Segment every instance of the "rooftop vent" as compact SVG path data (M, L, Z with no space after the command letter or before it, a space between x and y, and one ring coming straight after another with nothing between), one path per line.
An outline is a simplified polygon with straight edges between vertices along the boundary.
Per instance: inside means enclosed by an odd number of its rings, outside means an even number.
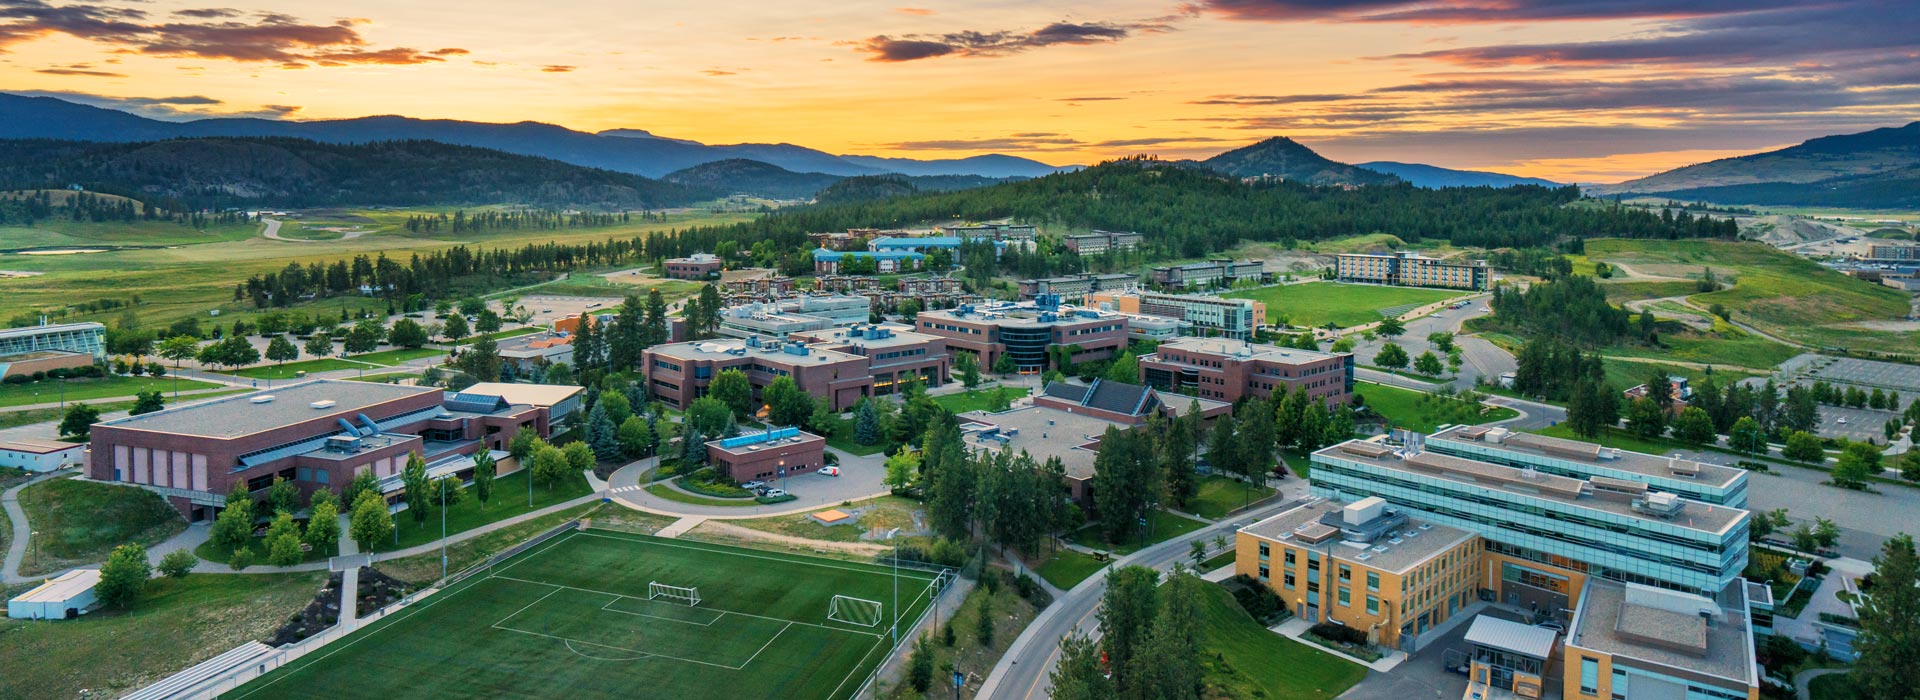
M315 401L310 403L310 407L316 409L325 409L334 407L336 404L336 400L327 399Z
M1372 552L1383 553L1387 551L1388 547L1385 545L1378 545L1370 548Z
M255 404L264 404L272 402L275 398L275 396L270 394L255 396L249 399L250 403Z

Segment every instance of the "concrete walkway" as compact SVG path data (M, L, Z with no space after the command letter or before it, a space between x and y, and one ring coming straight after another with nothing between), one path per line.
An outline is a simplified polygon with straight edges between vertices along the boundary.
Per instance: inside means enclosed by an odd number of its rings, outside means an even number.
M1276 633L1294 640L1313 648L1366 667L1374 671L1384 673L1392 670L1408 659L1408 654L1398 650L1389 650L1378 660L1371 662L1301 638L1314 625L1296 616L1270 629Z
M0 584L13 585L42 580L56 574L22 577L17 574L26 553L32 533L30 524L23 508L19 505L18 496L21 491L34 484L56 478L65 478L76 473L71 471L55 471L37 477L6 490L0 497L0 503L11 523L12 537L3 563L0 567Z
M700 516L686 516L659 530L655 535L664 538L677 538L705 522L707 518Z
M632 510L671 517L701 516L709 520L747 519L809 513L844 503L878 498L892 493L880 482L884 475L884 458L878 455L861 457L835 451L839 458L843 476L838 477L810 474L787 478L787 489L798 497L795 501L771 505L711 506L683 503L666 499L647 492L639 478L656 463L652 458L631 463L616 471L608 481L610 501Z
M1793 680L1798 700L1813 700L1809 689L1810 681L1821 676L1847 673L1850 669L1840 668L1823 668L1805 670L1795 674Z
M347 567L343 572L341 590L340 612L336 623L342 631L350 631L357 628L358 619L357 606L358 572L360 567ZM359 554L358 542L349 537L343 537L338 545L338 557L352 557ZM342 534L350 532L350 516L341 513L338 517L339 529Z

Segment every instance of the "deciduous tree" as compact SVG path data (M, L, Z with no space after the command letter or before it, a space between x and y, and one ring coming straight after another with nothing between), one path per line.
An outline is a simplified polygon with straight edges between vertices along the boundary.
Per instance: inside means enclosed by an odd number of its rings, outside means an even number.
M146 550L141 544L121 544L114 549L100 569L100 578L94 589L95 596L102 604L118 608L124 608L136 602L145 589L151 574Z

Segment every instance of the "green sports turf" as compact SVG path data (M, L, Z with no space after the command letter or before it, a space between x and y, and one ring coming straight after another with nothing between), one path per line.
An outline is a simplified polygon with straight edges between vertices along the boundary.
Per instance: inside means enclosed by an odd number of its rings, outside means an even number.
M877 601L892 611L892 568L618 533L580 532L562 535L222 696L229 699L324 698L328 700L497 697L542 699L643 698L699 700L725 698L839 699L852 697L889 652L887 621L868 627L827 620L831 600L836 594ZM900 590L903 630L927 608L932 573L900 570ZM703 600L697 607L648 597L649 582L697 587Z

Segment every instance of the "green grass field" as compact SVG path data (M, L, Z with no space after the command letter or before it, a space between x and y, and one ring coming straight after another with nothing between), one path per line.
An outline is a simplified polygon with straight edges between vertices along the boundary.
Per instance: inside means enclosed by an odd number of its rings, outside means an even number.
M1383 317L1380 310L1422 305L1464 295L1463 291L1418 288L1347 284L1328 282L1314 282L1224 293L1223 297L1252 299L1267 304L1269 322L1277 325L1283 317L1292 325L1304 327L1322 327L1329 323L1350 327L1378 321Z
M61 401L64 393L64 400L70 402L110 398L131 397L142 391L157 389L170 396L175 387L175 379L145 377L111 376L99 378L58 380L52 379L22 384L0 384L0 407L21 406ZM180 379L177 386L181 391L215 388L219 385L199 381Z
M22 565L22 573L50 572L76 565L104 561L113 547L130 542L151 546L185 530L186 521L156 493L136 487L70 479L56 479L29 486L20 493L20 502L34 528L39 534Z
M622 698L789 698L801 700L851 698L887 654L894 579L885 567L614 533L580 532L562 535L234 691L225 698L323 698L330 700L415 697ZM902 570L899 581L903 628L929 607L931 573ZM831 602L836 594L882 603L872 626L829 620ZM699 588L700 605L649 599L650 582Z
M1207 523L1160 510L1148 515L1149 527L1143 541L1138 534L1124 542L1117 543L1107 542L1097 522L1067 534L1067 538L1076 544L1093 549L1107 550L1120 555L1129 554L1147 546L1207 527Z
M646 486L645 490L651 494L670 501L692 505L730 507L742 507L758 505L757 501L752 498L736 498L730 499L714 498L686 493L675 489L664 483L657 483Z
M300 378L302 372L309 374L326 371L359 369L366 370L382 370L387 368L382 366L333 358L320 358L279 364L264 365L236 370L221 371L220 373L245 378L283 380Z
M1028 389L1021 387L997 387L985 389L977 389L973 391L935 396L932 400L955 414L978 410L987 410L996 394L1005 396L1010 403L1027 395Z
M445 357L448 351L434 348L396 348L388 350L357 355L349 355L347 359L355 361L379 365L397 365L407 361L424 358Z
M468 487L462 500L448 508L445 533L451 535L544 508L592 493L592 488L582 473L569 471L564 479L550 487L535 483L530 493L528 487L528 470L522 469L513 473L497 477L489 504L481 504L472 487ZM373 551L384 552L438 540L442 534L441 514L435 506L429 509L426 521L416 523L410 511L395 514L396 537L374 544ZM532 497L529 508L529 492Z
M1356 388L1356 392L1365 398L1365 405L1397 427L1430 433L1445 424L1480 424L1515 417L1518 413L1508 408L1466 404L1457 400L1385 385L1363 383Z
M1072 550L1062 548L1055 551L1052 556L1033 569L1040 577L1060 590L1069 590L1105 567L1109 563L1096 560L1093 556Z
M1205 623L1207 632L1205 653L1201 654L1209 697L1268 698L1279 700L1324 700L1338 696L1366 676L1366 668L1307 645L1271 632L1246 613L1223 586L1209 585L1204 601Z
M1196 495L1187 502L1187 511L1206 518L1218 520L1234 510L1242 507L1247 503L1260 500L1272 494L1274 489L1263 485L1251 485L1247 482L1220 476L1209 476L1201 479Z

